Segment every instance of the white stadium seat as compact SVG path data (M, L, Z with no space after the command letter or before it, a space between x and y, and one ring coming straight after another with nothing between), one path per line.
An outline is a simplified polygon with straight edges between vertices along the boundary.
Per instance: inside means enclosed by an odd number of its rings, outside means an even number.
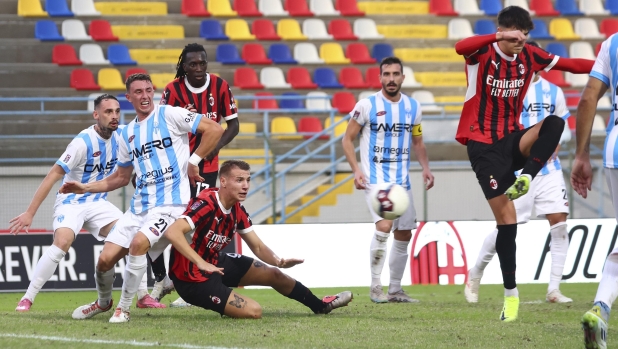
M599 32L598 28L597 23L594 19L590 18L580 18L575 21L574 26L575 33L583 39L605 39L605 35Z
M376 91L364 91L359 94L357 101L361 101L359 100L367 98L370 96L376 93Z
M586 86L586 85L588 81L588 75L586 74L574 74L567 72L565 72L565 81L569 83L572 87L581 87Z
M592 127L592 134L595 135L605 135L606 133L607 126L603 117L599 115L595 115L595 116Z
M287 88L285 89L292 88L290 84L286 82L284 74L282 70L278 67L266 67L261 70L260 75L260 83L267 88Z
M473 36L474 34L470 23L467 19L463 18L457 18L449 21L448 26L448 39L461 39Z
M417 82L415 78L414 73L412 68L404 65L403 69L403 73L405 76L405 78L402 85L403 88L411 88L418 87L422 86L421 83Z
M97 11L94 5L93 0L71 0L71 11L77 16L99 16L102 14L98 11Z
M289 15L288 11L284 11L281 0L259 0L258 5L258 10L265 16L287 16Z
M102 49L98 44L84 44L80 46L79 53L79 58L84 64L97 65L97 64L104 65L108 65L111 63L105 59Z
M81 20L75 19L69 19L63 21L61 26L62 36L67 40L92 40L91 36L87 34L84 24Z
M476 0L454 0L454 10L462 16L471 15L485 15L484 11L479 9L478 5Z
M597 104L597 108L600 109L604 108L607 110L611 110L612 108L613 107L609 97L604 95L599 100Z
M602 0L579 0L579 7L580 11L587 15L609 15L610 11L604 8ZM612 1L608 0L606 1Z
M372 19L366 18L361 18L363 19L358 19L354 21L353 28L354 34L360 39L382 39L385 37L379 33L375 23Z
M419 90L421 91L416 91L412 93L412 98L416 99L421 105L422 112L442 112L443 108L434 104L436 103L432 92L424 90Z
M504 3L504 7L513 6L517 6L522 8L531 13L532 16L534 13L534 11L530 11L529 6L527 0L505 0Z
M101 95L100 91L99 93L93 93L88 95L87 107L87 111L92 112L94 111L94 101L97 97Z
M340 11L335 10L332 0L310 0L309 7L311 12L312 12L317 16L340 16Z
M312 43L299 43L294 46L294 58L298 63L303 64L323 64L324 62L319 56L316 46Z
M302 28L303 33L309 40L328 40L333 39L332 35L328 34L325 23L321 19L311 18L312 19L307 19L303 21Z
M569 54L570 58L583 58L588 59L595 60L596 58L592 45L588 42L578 41L579 42L574 42L570 44L569 50Z
M305 103L306 109L317 110L328 110L332 109L332 107L329 99L307 98ZM313 91L308 93L307 92L307 97L325 97L329 96L324 92L320 91Z

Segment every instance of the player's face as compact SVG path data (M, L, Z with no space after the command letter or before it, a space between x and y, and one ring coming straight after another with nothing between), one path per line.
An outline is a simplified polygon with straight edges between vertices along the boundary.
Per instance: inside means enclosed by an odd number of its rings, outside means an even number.
M220 184L228 191L235 200L242 202L246 199L250 184L251 179L250 172L241 169L236 167L231 170L229 175L225 177L224 182Z
M120 116L120 109L119 102L113 99L106 99L101 102L94 112L93 115L98 124L99 128L114 131L118 129L119 122Z
M125 95L127 99L132 104L138 115L144 116L148 116L154 109L153 96L154 98L154 87L150 81L137 80L132 82L130 86L129 92Z
M499 42L501 50L506 54L511 56L517 54L518 54L522 51L525 44L526 40L503 40ZM506 28L498 27L498 32L502 31L503 32L520 30L514 27ZM522 29L522 33L528 37L528 31L523 31Z
M402 67L398 64L391 64L389 65L383 65L381 75L380 77L383 91L385 91L387 95L393 97L397 96L400 90L402 84L405 77L402 72Z
M191 52L186 54L185 61L183 67L186 73L187 78L190 84L194 87L200 87L204 85L206 80L206 74L207 66L206 55L203 51L201 52Z

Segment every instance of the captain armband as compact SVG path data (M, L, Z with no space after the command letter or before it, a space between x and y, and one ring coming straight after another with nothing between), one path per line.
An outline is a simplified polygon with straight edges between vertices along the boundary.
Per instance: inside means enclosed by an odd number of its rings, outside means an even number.
M415 136L421 136L422 134L422 129L421 124L417 124L419 125L414 125L412 131L412 135Z

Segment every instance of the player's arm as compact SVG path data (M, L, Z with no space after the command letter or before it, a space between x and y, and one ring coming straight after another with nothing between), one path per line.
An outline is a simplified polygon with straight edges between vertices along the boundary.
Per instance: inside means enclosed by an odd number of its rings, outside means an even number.
M361 130L362 126L357 122L355 118L351 118L347 126L346 131L342 139L342 145L345 156L350 166L354 176L355 187L358 189L365 189L365 180L357 161L354 143L354 141Z
M218 153L221 149L232 141L239 132L239 121L237 117L232 119L226 120L227 127L223 133L220 139L215 148L212 152L207 155L206 160L211 161Z
M251 231L241 234L239 234L248 246L255 256L267 264L281 268L288 268L293 266L304 262L304 259L286 259L278 257L268 246L267 247L252 229Z
M412 141L413 149L415 153L417 160L421 166L423 170L422 171L423 180L427 190L434 186L434 177L430 170L428 157L425 144L423 142L421 125L414 125L413 132Z
M517 41L526 39L526 36L521 31L517 30L515 31L498 32L494 34L477 35L463 39L457 42L455 46L455 49L458 54L467 57L472 55L484 47L498 41L507 40L513 40Z
M80 183L73 181L66 182L60 189L59 192L63 194L72 193L79 194L83 194L87 192L94 193L109 192L127 185L131 182L131 177L134 170L130 162L128 166L121 166L119 162L116 172L102 180L90 183Z
M220 125L206 117L202 117L197 127L196 133L203 134L199 145L192 156L194 155L199 156L198 164L207 155L213 151L219 142L224 131Z
M174 222L165 232L165 237L168 239L175 249L190 261L196 265L199 269L209 273L217 273L223 275L223 268L219 268L210 263L207 262L200 257L191 247L184 235L192 230L191 225L187 222L188 217L181 217Z
M570 72L576 74L589 74L591 71L595 62L594 60L585 59L577 58L570 58L560 57L556 63L553 67L553 69Z

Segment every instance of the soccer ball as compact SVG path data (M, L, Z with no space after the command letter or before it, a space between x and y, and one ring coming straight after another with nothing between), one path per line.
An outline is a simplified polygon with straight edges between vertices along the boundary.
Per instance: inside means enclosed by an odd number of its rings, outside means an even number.
M383 183L375 186L372 190L371 196L374 212L384 219L393 220L399 218L407 209L409 204L409 197L407 191L402 186L392 183Z

